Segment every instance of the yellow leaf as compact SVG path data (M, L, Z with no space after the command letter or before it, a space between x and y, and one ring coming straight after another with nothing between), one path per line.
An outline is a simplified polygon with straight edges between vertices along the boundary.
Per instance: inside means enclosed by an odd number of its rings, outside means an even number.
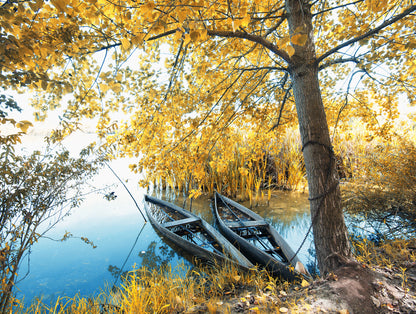
M278 41L278 47L282 48L286 46L288 44L289 40L288 36L283 38Z
M307 34L301 34L300 33L293 35L291 38L291 43L296 45L301 46L305 45L306 42L308 38Z
M68 84L64 84L64 92L67 93L71 93L73 92L73 88L71 84L67 83Z
M200 31L199 29L200 41L204 41L208 39L209 35L208 37L208 33L206 29L201 29Z
M247 27L249 24L251 19L249 15L245 16L241 21L241 27Z
M188 14L187 10L180 10L178 13L178 20L181 25L186 19L188 15Z
M289 55L291 58L295 52L295 50L292 46L288 46L286 50L286 51Z
M52 4L56 7L57 10L61 12L65 12L67 5L65 0L51 0Z
M136 46L139 45L141 46L143 43L143 37L140 35L136 35L138 36L134 36L131 40L132 45Z
M233 20L232 24L233 28L234 31L240 27L242 20Z
M174 35L175 42L176 41L177 41L182 37L183 33L181 30L177 30Z
M233 28L233 19L230 17L228 17L225 22L225 23Z
M186 46L191 40L190 34L185 34L184 43Z
M43 80L41 82L41 86L43 90L46 90L48 86L48 85L47 81Z
M16 127L21 129L24 133L26 133L29 127L33 127L33 125L30 121L24 120L21 121L16 124Z
M34 2L29 2L29 5L32 10L36 12L37 11L43 6L43 0L38 0Z
M303 279L301 283L302 288L303 287L305 287L309 286L309 283L305 280Z
M151 2L147 2L144 6L141 7L143 14L151 13L155 7L155 4L154 3L150 1Z
M198 30L193 30L191 31L190 32L190 37L192 41L198 41L199 37L200 39L200 34Z
M127 50L130 48L130 44L131 44L129 40L130 39L124 38L122 38L121 41L121 45L122 49L126 51Z

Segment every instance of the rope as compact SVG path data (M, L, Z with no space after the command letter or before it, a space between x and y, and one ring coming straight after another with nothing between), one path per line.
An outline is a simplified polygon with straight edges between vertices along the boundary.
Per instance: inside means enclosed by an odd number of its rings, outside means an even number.
M121 268L120 269L119 274L116 278L113 284L113 288L116 285L119 279L122 274L124 268L133 250L136 245L139 238L141 234L144 229L144 226L147 224L143 224L143 225L134 242L132 247L131 247L130 251L124 261Z
M314 224L315 223L326 196L335 191L339 184L339 180L337 180L332 186L321 194L313 197L308 198L309 201L315 201L320 199L320 202L317 208L314 216L312 217L310 225L306 234L299 247L293 256L290 260L290 263L296 257L303 246L305 242L311 231ZM333 166L333 162L335 161L335 154L332 145L329 146L325 144L315 141L310 140L303 144L301 151L303 152L306 147L310 145L317 145L325 147L328 150L330 158L330 163L327 174L325 186L328 186L328 182L331 174L331 170Z
M132 199L136 206L143 218L145 222L146 223L147 223L147 219L146 219L144 214L143 213L138 204L130 191L124 183L123 181L117 174L110 166L107 162L104 162L105 164L111 171L114 175L119 181L123 186L128 193Z

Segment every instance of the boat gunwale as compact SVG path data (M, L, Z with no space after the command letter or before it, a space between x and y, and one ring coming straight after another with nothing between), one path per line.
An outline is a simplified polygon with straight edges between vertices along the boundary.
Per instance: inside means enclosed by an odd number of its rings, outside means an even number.
M279 272L289 279L294 279L300 276L304 276L304 278L309 278L310 274L304 274L295 270L299 262L303 267L303 265L290 247L280 234L262 217L244 206L216 192L214 194L214 206L213 211L220 230L224 235L246 255L254 263L261 264L267 268L271 268L274 269L273 264L278 268L277 272ZM267 230L274 240L279 246L281 250L288 262L286 263L277 259L263 250L252 244L233 230L221 217L218 210L218 198L223 203L229 202L229 204L255 220L252 221L265 221L266 224L259 227ZM248 230L254 227L247 227L243 225L244 221L241 221L241 228L245 228Z
M169 202L147 195L145 195L145 202L144 201L145 209L150 221L163 235L185 250L206 259L214 259L218 261L223 261L233 263L245 270L250 270L254 268L254 265L218 231L215 229L202 218ZM165 227L162 223L158 222L154 216L150 212L149 207L146 202L152 203L158 206L162 205L175 210L191 218L198 218L190 224L199 224L204 231L214 240L220 245L224 252L221 255L215 252L204 248L186 239ZM198 252L203 252L203 254L199 254Z

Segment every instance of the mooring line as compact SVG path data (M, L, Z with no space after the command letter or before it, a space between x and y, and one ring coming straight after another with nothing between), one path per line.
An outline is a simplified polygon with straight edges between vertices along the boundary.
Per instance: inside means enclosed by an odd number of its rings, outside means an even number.
M138 204L132 194L122 180L116 173L109 165L107 162L104 162L105 164L112 172L120 182L126 190L130 196L133 200L135 204L142 216L145 222L146 224L147 222L147 218L146 220L145 216L141 210Z
M133 250L137 243L138 239L139 239L142 232L144 229L145 225L144 223L134 242L132 247L131 247L130 251L127 256L123 263L122 267L120 269L118 276L117 275L116 279L113 284L113 287L115 287L115 286L122 274L122 272Z

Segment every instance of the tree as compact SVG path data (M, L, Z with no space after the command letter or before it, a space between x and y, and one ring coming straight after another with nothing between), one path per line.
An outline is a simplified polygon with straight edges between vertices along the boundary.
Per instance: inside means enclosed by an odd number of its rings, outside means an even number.
M73 208L78 207L86 193L85 189L81 189L83 181L95 174L98 168L99 160L90 161L88 157L89 153L88 149L83 150L79 158L72 158L67 151L54 151L48 148L44 155L37 150L28 156L20 156L14 152L14 143L1 143L0 156L1 169L0 174L0 191L1 195L0 208L0 277L1 283L0 312L5 313L12 310L14 303L13 293L16 282L22 278L17 278L19 266L30 253L30 249L34 243L61 220ZM63 239L64 240L72 236L68 232ZM82 238L85 243L92 244L88 239Z
M340 195L329 129L352 117L359 117L378 134L386 134L397 114L397 94L404 93L414 103L415 41L413 34L415 6L412 1L316 1L296 0L274 1L208 1L200 0L152 1L148 2L92 0L87 2L54 0L49 3L38 0L28 2L6 1L1 8L3 45L0 51L1 79L4 84L14 82L48 92L36 98L33 105L40 109L38 117L57 105L64 92L72 92L72 98L62 119L67 130L83 118L97 117L97 132L127 155L145 155L134 169L146 169L170 179L172 168L183 177L191 175L196 185L204 181L206 164L221 170L227 158L233 158L228 143L243 130L251 129L257 137L277 138L282 127L294 124L293 103L296 108L309 187L313 230L319 266L322 273L333 270L351 257L340 201ZM172 53L166 59L167 73L157 67L165 42ZM131 118L125 123L116 122L111 113L121 110ZM213 151L223 149L230 153L221 160L214 159ZM376 107L367 106L369 99L378 102ZM106 61L112 57L111 68ZM381 113L385 120L376 119ZM59 138L65 131L54 134Z

